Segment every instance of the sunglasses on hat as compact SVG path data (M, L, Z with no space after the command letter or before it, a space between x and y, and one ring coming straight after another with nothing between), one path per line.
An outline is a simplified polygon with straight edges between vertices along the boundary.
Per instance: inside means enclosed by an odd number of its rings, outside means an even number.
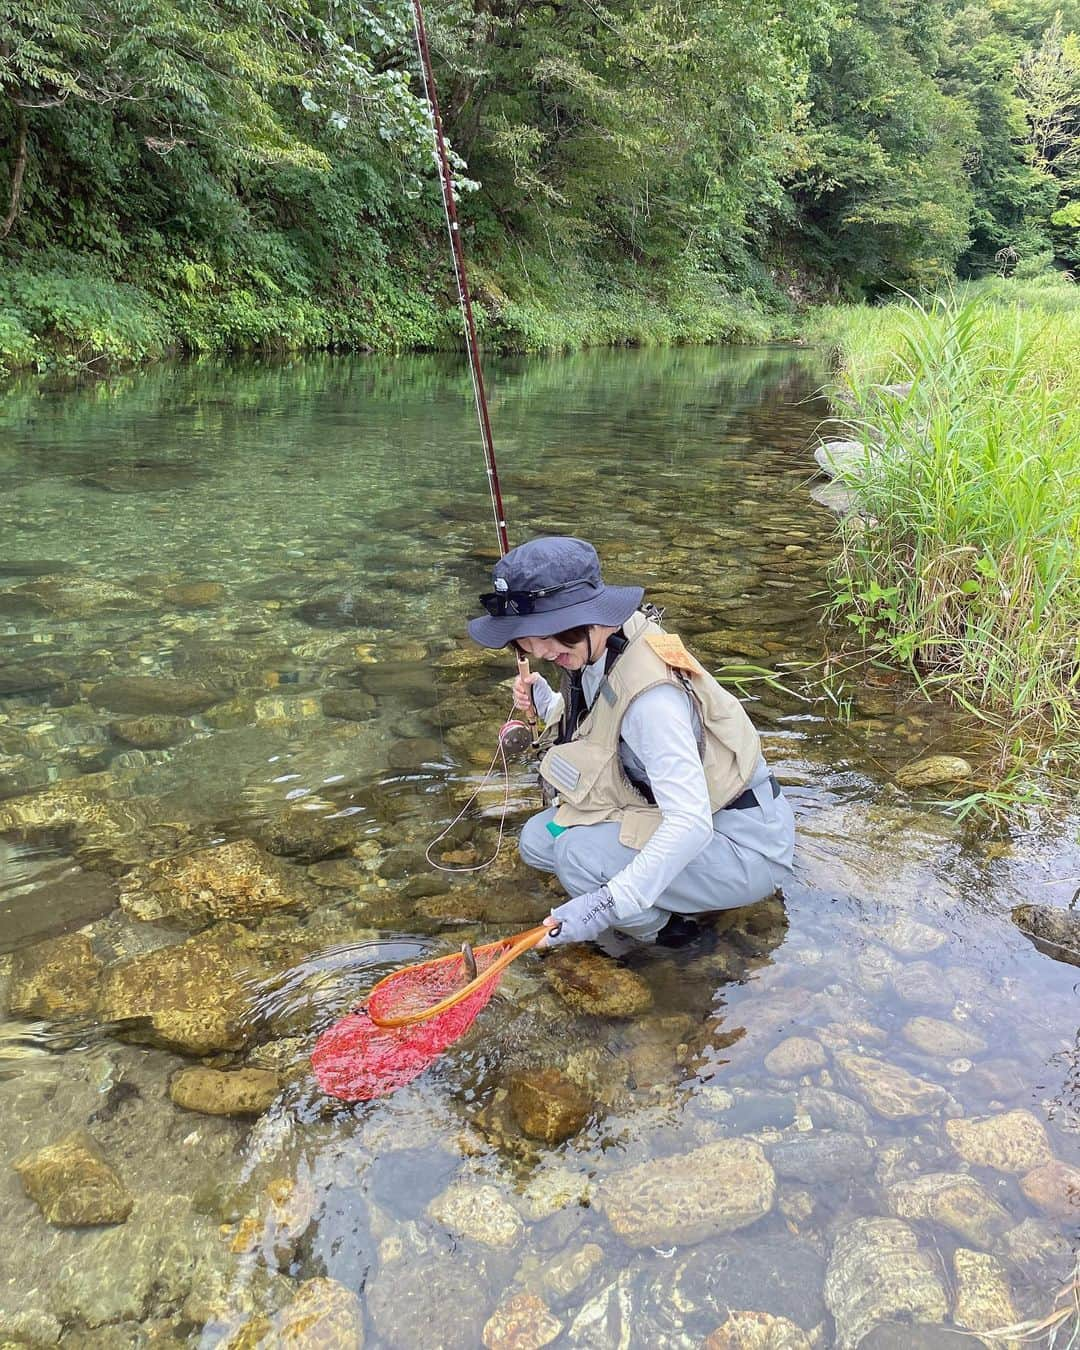
M504 617L508 615L527 616L535 612L535 601L583 585L592 585L586 577L552 587L525 591L506 589L481 594L478 600L491 617Z

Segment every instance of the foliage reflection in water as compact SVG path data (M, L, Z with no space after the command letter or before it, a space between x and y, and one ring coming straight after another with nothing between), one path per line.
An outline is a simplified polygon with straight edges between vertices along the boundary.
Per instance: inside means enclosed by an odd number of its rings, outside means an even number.
M317 1034L394 965L528 926L553 897L507 843L491 868L455 877L429 868L424 849L478 786L508 703L509 663L461 641L493 557L490 512L463 369L441 358L162 367L72 393L13 385L3 411L0 585L0 949L8 1015L0 1048L4 1140L1 1332L44 1343L269 1344L320 1317L339 1342L395 1346L504 1344L514 1317L527 1322L531 1344L693 1346L739 1312L791 1322L784 1344L951 1345L955 1330L1045 1314L1070 1269L1077 1163L1075 1000L1071 970L1034 951L1007 921L1014 902L1066 900L1077 859L1053 838L1016 847L961 839L950 819L891 786L895 769L931 749L978 754L972 731L883 674L850 686L851 716L841 722L798 681L823 646L816 616L832 521L807 500L821 371L804 353L764 350L600 353L493 366L493 411L512 533L576 532L595 539L613 581L640 580L704 661L775 671L750 708L801 819L798 883L784 899L724 917L681 952L640 952L619 965L577 951L518 961L469 1037L407 1089L356 1109L319 1095L306 1062ZM437 851L465 867L493 853L503 786L493 782ZM529 774L515 767L510 797L514 825L537 805Z

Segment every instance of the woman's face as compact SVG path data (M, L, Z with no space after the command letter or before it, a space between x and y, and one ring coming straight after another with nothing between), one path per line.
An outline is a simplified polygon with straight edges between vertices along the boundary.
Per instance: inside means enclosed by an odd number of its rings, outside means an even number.
M562 642L556 637L525 637L517 639L517 646L530 658L549 661L567 670L574 671L583 669L588 662L589 653L587 641L583 640L571 645Z

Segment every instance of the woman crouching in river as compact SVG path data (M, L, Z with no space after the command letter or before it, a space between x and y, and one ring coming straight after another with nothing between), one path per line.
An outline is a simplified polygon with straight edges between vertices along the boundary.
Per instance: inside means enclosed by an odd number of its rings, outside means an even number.
M520 839L520 854L529 865L556 874L572 899L552 910L545 922L553 931L542 945L592 940L618 951L620 938L663 943L694 929L687 918L750 904L771 894L789 878L794 848L794 814L762 758L758 734L741 706L642 605L642 588L605 586L594 546L571 536L534 539L508 552L494 567L494 591L480 598L488 614L469 621L470 636L486 648L513 646L521 654L557 665L563 672L560 694L535 671L515 681L514 704L525 710L532 702L544 723L558 722L558 735L541 760L540 771L557 804L527 820Z

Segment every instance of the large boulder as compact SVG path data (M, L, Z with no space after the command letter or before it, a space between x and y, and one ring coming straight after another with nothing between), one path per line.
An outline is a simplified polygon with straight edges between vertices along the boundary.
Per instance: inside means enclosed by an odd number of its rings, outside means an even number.
M652 1005L652 993L641 977L607 957L584 946L576 945L557 949L544 961L544 972L549 982L567 1005L576 1012L611 1018L636 1017Z
M239 840L216 847L155 860L132 870L121 882L120 904L126 913L141 921L174 920L192 928L221 919L255 919L280 910L298 907L301 896L283 867L250 840Z
M612 1173L604 1179L597 1191L597 1206L604 1211L613 1230L628 1246L641 1247L691 1243L752 1224L771 1210L775 1197L775 1175L759 1145L748 1139L723 1140L686 1153L656 1159Z
M508 1098L512 1114L525 1135L552 1144L557 1144L577 1133L588 1119L592 1109L591 1099L578 1085L557 1069L549 1068L515 1073L510 1080Z

